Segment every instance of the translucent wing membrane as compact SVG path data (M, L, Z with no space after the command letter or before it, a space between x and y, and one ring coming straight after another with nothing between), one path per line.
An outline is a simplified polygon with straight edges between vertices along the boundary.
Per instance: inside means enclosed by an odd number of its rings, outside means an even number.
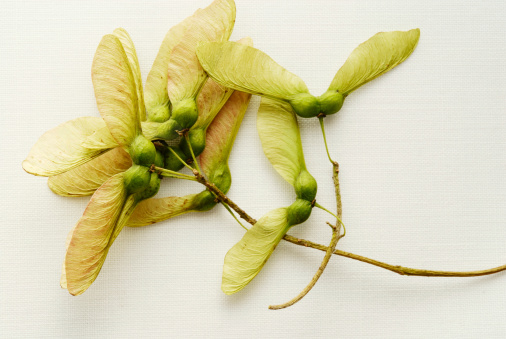
M217 115L207 130L206 141L206 147L200 157L200 162L202 169L207 177L212 181L216 171L220 167L227 164L230 153L236 136L249 103L251 95L243 92L235 91L230 98Z
M65 276L62 281L66 282L66 287L71 294L76 295L82 294L93 282L97 277L104 262L111 244L117 231L118 221L127 198L124 183L124 176L122 172L112 177L99 188L92 197L83 215L71 233L65 258L65 268L63 273Z
M287 100L300 93L309 93L305 83L297 76L282 67L266 54L252 47L233 42L211 42L200 45L197 50L197 55L202 66L211 78L222 85L237 90L257 95L265 96L281 100Z
M118 28L114 30L113 34L118 37L124 49L127 56L134 79L137 92L138 104L138 110L141 121L146 121L146 115L144 102L144 98L141 73L136 51L132 40L130 36L124 28Z
M168 115L169 96L167 92L168 72L168 67L172 51L177 44L181 41L191 20L190 16L180 23L169 30L164 39L147 78L145 86L145 104L148 115L153 116L160 110L166 110Z
M196 55L196 50L198 42L215 41L226 41L230 37L235 21L235 5L233 0L215 0L213 3L204 9L196 12L192 17L190 24L179 44L174 47L169 61L168 70L169 78L167 88L171 102L176 102L191 98L195 98L207 76L201 66Z
M132 166L132 161L130 155L119 146L104 153L92 160L78 167L61 174L48 178L48 185L54 193L64 196L84 196L93 194L104 182L114 175L125 171Z
M198 110L199 114L197 121L192 128L193 129L201 128L206 129L219 111L232 94L233 90L220 85L208 77L197 99ZM247 37L240 40L237 42L239 43L251 46L253 42L251 38Z
M64 123L49 131L42 135L33 147L27 157L23 162L23 166L24 170L33 175L48 176L56 175L67 171L83 164L98 156L107 150L99 147L86 145L86 139L94 135L99 137L105 126L103 119L94 117L82 117Z
M286 103L273 100L266 98L262 98L257 117L257 128L262 145L263 151L277 172L289 183L294 186L297 179L301 171L306 168L303 153L299 129L296 117L290 105Z
M402 31L384 32L378 33L365 42L360 45L353 51L344 64L338 71L329 87L329 90L334 90L346 95L363 85L393 68L405 60L414 50L418 42L420 34L420 29L415 29L408 31Z
M276 247L279 242L289 229L287 218L287 208L278 208L266 214L251 228L246 233L241 240L230 249L225 257L222 280L222 289L225 294L232 294L238 292L246 286L260 271Z
M97 49L92 66L92 78L94 86L98 109L108 128L111 134L118 143L123 146L128 146L141 131L137 91L135 79L131 69L129 61L121 42L115 35L110 34L103 37Z

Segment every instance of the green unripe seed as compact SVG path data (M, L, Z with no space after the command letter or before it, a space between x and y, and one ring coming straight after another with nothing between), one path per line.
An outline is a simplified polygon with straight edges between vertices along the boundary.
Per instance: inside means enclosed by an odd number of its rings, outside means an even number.
M183 127L175 120L171 118L171 119L168 120L162 123L158 128L157 134L157 138L163 139L166 140L172 140L178 137L179 136L178 131L184 130L183 129Z
M198 112L196 103L194 99L186 99L178 102L173 103L172 115L172 119L176 120L183 129L187 128L191 128L197 120L198 116Z
M296 225L302 223L308 219L310 215L312 210L312 206L310 202L306 200L301 199L297 199L293 204L288 207L287 220L290 226Z
M194 204L194 209L198 210L199 211L207 211L211 209L217 204L215 196L209 191L205 190L206 191L203 191L197 195L196 200Z
M206 133L204 129L200 129L189 130L188 135L195 157L199 155L204 151L205 145ZM180 145L179 145L185 156L183 159L192 159L192 155L185 138L180 140Z
M134 139L129 148L129 153L131 157L134 164L146 166L150 166L154 163L156 155L156 151L155 147L152 142L145 137L141 134Z
M137 193L137 198L140 202L140 200L144 200L150 198L154 196L158 193L160 186L161 180L156 173L150 173L150 179L147 187L143 190Z
M155 107L148 111L148 120L154 122L159 122L161 123L167 121L170 117L170 115L169 106L167 102L166 104L162 104Z
M223 193L227 193L231 186L232 180L232 179L229 167L226 163L222 163L214 170L212 174L209 175L209 181L215 184Z
M329 90L322 95L318 97L320 105L320 112L326 115L336 114L341 108L343 104L344 100L344 96L338 92L333 90Z
M125 186L129 195L132 194L143 191L145 189L149 186L151 175L148 168L144 166L137 165L133 165L125 172L124 177Z
M155 166L159 167L163 167L164 165L164 157L162 153L162 152L157 151L156 153L155 160L154 162Z
M163 167L169 170L176 171L178 171L183 168L184 164L169 150L168 150L165 157L164 161L164 165ZM171 147L175 152L183 161L185 160L185 156L181 149L178 146Z
M320 112L320 107L318 99L312 95L308 93L301 93L296 95L288 101L297 115L304 118L309 118L317 116Z
M317 183L313 176L306 170L302 170L296 180L295 185L295 191L298 199L303 199L312 202L315 198L317 191Z

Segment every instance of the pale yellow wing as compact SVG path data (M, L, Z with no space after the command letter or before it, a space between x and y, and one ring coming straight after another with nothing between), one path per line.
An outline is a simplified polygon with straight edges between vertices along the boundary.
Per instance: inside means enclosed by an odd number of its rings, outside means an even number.
M197 58L196 53L197 44L201 42L214 41L226 41L230 37L235 21L235 4L233 0L216 0L207 7L195 13L189 23L189 26L180 42L174 47L169 61L168 70L169 75L167 88L169 97L172 103L196 97L207 76L200 64Z
M114 34L110 34L103 37L96 51L92 66L92 76L97 104L100 113L115 140L122 146L127 147L141 131L138 99L135 79L130 66L130 63L120 40Z
M61 174L53 176L48 179L48 185L53 192L60 195L73 197L76 196L85 196L93 194L104 182L114 175L125 171L132 166L132 161L130 155L121 147L117 147L108 151L80 166Z
M225 294L232 294L237 292L244 288L260 271L276 247L279 242L286 233L290 227L287 221L287 208L279 208L269 212L265 215L251 228L246 233L240 241L231 248L225 256L222 280L222 289Z
M157 116L163 117L162 120L166 120L170 116L169 111L169 98L167 90L168 74L168 67L171 54L173 49L182 39L192 17L188 17L180 23L170 29L167 33L161 45L158 53L146 80L144 95L145 93L145 104L149 119L156 119Z
M108 149L94 146L88 147L85 142L90 136L102 134L100 132L105 126L103 119L95 117L82 117L64 123L49 131L42 135L32 148L27 157L23 162L23 169L30 174L44 176L53 176L67 171L83 164L98 156Z
M257 128L262 145L263 151L277 172L289 183L294 186L299 175L306 167L303 152L298 124L295 114L289 104L282 102L266 98L262 98L260 106L257 115Z
M205 130L233 93L232 89L224 87L220 85L210 78L208 78L205 83L197 99L198 111L199 113L198 118L192 129L201 128ZM247 37L238 41L238 43L251 46L253 43L251 38Z
M346 95L363 85L393 68L405 60L413 52L417 45L420 35L420 29L413 29L409 31L402 31L384 32L378 33L365 42L361 44L353 51L344 64L338 71L329 87L329 90L334 90Z
M134 79L137 92L139 117L141 121L146 121L146 113L144 101L144 92L143 90L141 73L138 59L134 44L130 36L126 30L122 28L116 28L113 32L119 39L124 49L127 56Z
M237 90L257 95L288 101L294 96L301 93L309 93L306 85L299 77L288 71L278 64L266 54L259 50L252 47L233 42L212 42L199 45L197 53L200 62L202 66L211 78L222 85Z
M77 295L81 294L91 285L98 275L107 255L111 243L115 234L115 229L118 225L118 221L127 198L124 182L124 174L120 173L112 177L107 181L95 192L87 206L85 211L72 232L65 258L65 268L63 274L65 274L66 287L72 295Z

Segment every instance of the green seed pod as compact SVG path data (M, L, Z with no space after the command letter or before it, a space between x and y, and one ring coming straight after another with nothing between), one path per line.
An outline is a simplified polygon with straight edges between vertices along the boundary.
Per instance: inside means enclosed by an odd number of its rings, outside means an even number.
M156 151L155 147L151 141L141 134L134 139L129 148L129 153L132 158L132 161L136 164L150 167L154 162L156 155Z
M334 90L329 90L320 96L318 98L320 105L320 110L322 114L328 115L335 114L340 110L342 106L344 101L344 97L341 93Z
M170 113L168 103L166 104L162 104L155 107L148 111L148 120L150 121L163 123L162 122L168 121L170 117Z
M164 157L162 153L163 152L157 151L156 154L154 164L158 167L163 167L164 165Z
M157 138L163 139L166 140L172 140L178 137L179 136L178 131L183 130L183 127L175 120L171 118L170 119L162 123L158 128L157 134Z
M297 178L295 182L295 191L298 199L302 199L306 200L310 202L314 200L317 192L317 183L313 176L306 170L302 170Z
M136 197L139 201L147 199L152 197L158 193L160 187L161 179L159 178L157 173L150 173L150 179L148 185L144 190L137 193Z
M168 150L165 156L164 163L164 168L174 171L178 171L183 168L184 164L169 150ZM177 154L181 159L186 160L185 155L182 151L179 146L173 146L175 147L171 147Z
M296 95L288 101L297 115L304 118L309 118L317 116L320 112L320 108L318 99L312 95L308 93L301 93Z
M151 174L148 167L138 165L134 165L125 172L124 177L125 186L129 195L135 193L140 192L148 187L150 182Z
M310 202L306 200L301 199L297 199L293 204L288 207L287 216L287 221L290 226L296 225L302 223L308 219L310 215L312 210L312 206Z
M195 157L196 157L202 153L205 147L205 143L206 133L204 129L195 129L189 131L188 135ZM192 159L192 155L185 138L181 139L179 146L185 155L183 159Z
M214 183L221 191L225 193L229 190L231 186L232 180L231 174L228 166L226 163L222 163L216 168L215 168L208 178L210 182Z
M183 128L183 129L192 127L197 120L198 116L198 112L196 103L194 99L186 99L181 101L174 103L172 113L172 119L176 120Z
M209 191L205 190L198 194L196 198L195 199L194 205L194 209L198 211L207 211L211 209L217 204L215 196Z

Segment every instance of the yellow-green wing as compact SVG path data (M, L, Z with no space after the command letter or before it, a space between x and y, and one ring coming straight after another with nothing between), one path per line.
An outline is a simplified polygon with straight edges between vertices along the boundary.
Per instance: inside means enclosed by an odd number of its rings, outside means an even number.
M251 228L246 233L240 241L231 248L225 256L222 280L222 289L224 293L229 295L237 292L244 288L260 271L276 247L279 242L289 229L287 218L287 208L278 208L266 214Z
M67 286L61 286L67 289L73 295L77 295L81 294L91 285L98 275L106 257L114 236L116 234L115 229L118 225L118 221L127 200L127 196L124 181L124 174L120 173L112 177L101 186L93 195L83 215L80 219L71 233L65 258L63 276L61 282L65 282Z
M237 90L257 95L264 96L280 100L289 100L294 96L300 93L309 93L306 85L300 78L282 67L266 54L259 50L252 47L233 42L211 42L199 45L197 53L200 62L202 66L211 78L222 85Z
M289 183L294 186L299 175L306 167L302 147L299 129L296 116L289 104L282 102L266 98L262 98L260 106L257 115L257 128L262 145L263 151L277 172Z
M126 170L131 167L132 163L130 155L121 147L117 147L108 151L80 166L61 174L53 176L48 179L48 185L53 192L60 195L72 197L81 196L85 196L93 194L101 185L111 177Z
M150 118L159 114L160 111L166 111L160 115L167 117L169 116L169 98L167 90L168 74L168 68L169 62L173 48L181 41L188 26L191 21L191 17L189 17L170 29L167 33L163 41L147 78L145 86L145 104L148 115Z
M100 131L106 126L103 119L95 117L82 117L64 123L49 131L42 135L32 148L22 165L24 170L30 174L44 176L53 176L67 171L86 163L109 149L93 146L89 147L85 142L90 136L96 135L101 135Z
M221 109L233 93L232 89L224 87L220 85L210 78L208 78L205 83L197 99L198 110L199 114L196 122L192 127L192 129L196 129L200 128L205 130ZM251 38L247 37L237 41L239 43L251 46L253 43Z
M134 79L137 92L139 117L141 121L146 121L146 113L144 101L144 92L143 90L141 73L137 55L133 42L130 36L126 30L122 28L116 28L113 32L119 39L124 49L127 56Z
M363 85L393 68L405 60L413 52L417 45L420 34L420 29L413 29L408 31L402 31L384 32L378 33L365 42L361 44L353 51L344 64L338 71L329 87L329 90L334 90L346 95Z
M172 103L196 97L207 76L200 64L197 58L196 53L197 44L201 42L214 41L226 41L230 37L235 21L235 4L233 0L216 0L204 9L198 11L193 15L189 26L179 44L174 47L169 61L168 70L168 83L167 88L170 100Z
M141 131L138 101L137 90L135 80L130 65L129 61L121 42L115 35L110 34L103 37L97 49L92 66L92 76L97 104L100 113L115 140L122 146L128 147L130 144Z

